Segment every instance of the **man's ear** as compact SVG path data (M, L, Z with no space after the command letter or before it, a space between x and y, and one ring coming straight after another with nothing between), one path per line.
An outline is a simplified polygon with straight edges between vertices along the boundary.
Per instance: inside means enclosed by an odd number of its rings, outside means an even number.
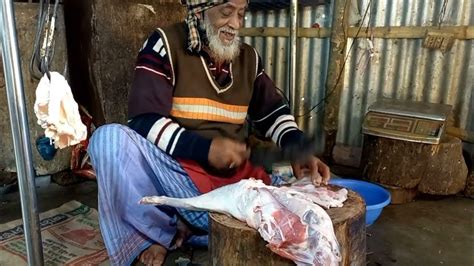
M202 19L203 17L203 12L198 12L200 13L196 13L196 17L199 19Z

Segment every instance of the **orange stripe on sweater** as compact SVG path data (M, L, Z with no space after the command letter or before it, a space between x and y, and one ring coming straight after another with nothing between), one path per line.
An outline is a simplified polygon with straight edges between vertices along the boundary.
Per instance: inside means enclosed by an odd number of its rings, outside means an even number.
M174 97L173 100L173 104L190 105L199 105L210 106L222 109L233 112L247 112L248 108L248 106L236 105L225 104L212 100L204 98L198 98L178 97Z
M186 111L175 110L171 110L171 115L175 117L188 119L201 120L211 121L218 122L223 122L235 124L243 124L245 120L246 119L235 119L223 116L213 114L205 113L190 112Z

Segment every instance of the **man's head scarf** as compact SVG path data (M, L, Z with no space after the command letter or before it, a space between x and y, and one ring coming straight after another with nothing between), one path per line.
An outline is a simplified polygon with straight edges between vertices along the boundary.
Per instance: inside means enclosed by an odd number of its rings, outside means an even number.
M217 5L222 4L228 2L228 0L206 0L208 1L202 0L181 0L182 4L187 6L188 12L185 22L187 23L188 29L188 45L187 49L191 52L199 53L202 48L202 42L201 37L199 33L198 18L196 14L200 13Z

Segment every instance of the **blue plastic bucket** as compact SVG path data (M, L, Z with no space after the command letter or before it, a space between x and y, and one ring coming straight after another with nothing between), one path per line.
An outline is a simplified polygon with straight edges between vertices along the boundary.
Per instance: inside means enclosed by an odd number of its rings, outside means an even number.
M361 195L361 197L365 200L366 204L366 225L369 226L373 224L377 219L380 215L384 207L390 203L391 198L390 194L387 190L380 186L369 182L359 180L351 179L335 178L330 180L330 184L332 184L346 188L352 190Z

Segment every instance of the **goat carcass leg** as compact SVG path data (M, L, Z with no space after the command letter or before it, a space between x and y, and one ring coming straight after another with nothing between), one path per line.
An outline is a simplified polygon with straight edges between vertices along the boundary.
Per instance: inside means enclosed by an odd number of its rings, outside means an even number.
M241 204L248 205L257 197L258 192L250 189L256 183L261 182L262 181L248 180L243 180L238 183L221 187L196 197L188 198L172 198L164 196L151 196L142 198L139 203L142 204L165 205L177 208L182 208L190 210L213 211L230 215L242 221L247 221L249 216L253 216L249 212L253 210L244 206Z

